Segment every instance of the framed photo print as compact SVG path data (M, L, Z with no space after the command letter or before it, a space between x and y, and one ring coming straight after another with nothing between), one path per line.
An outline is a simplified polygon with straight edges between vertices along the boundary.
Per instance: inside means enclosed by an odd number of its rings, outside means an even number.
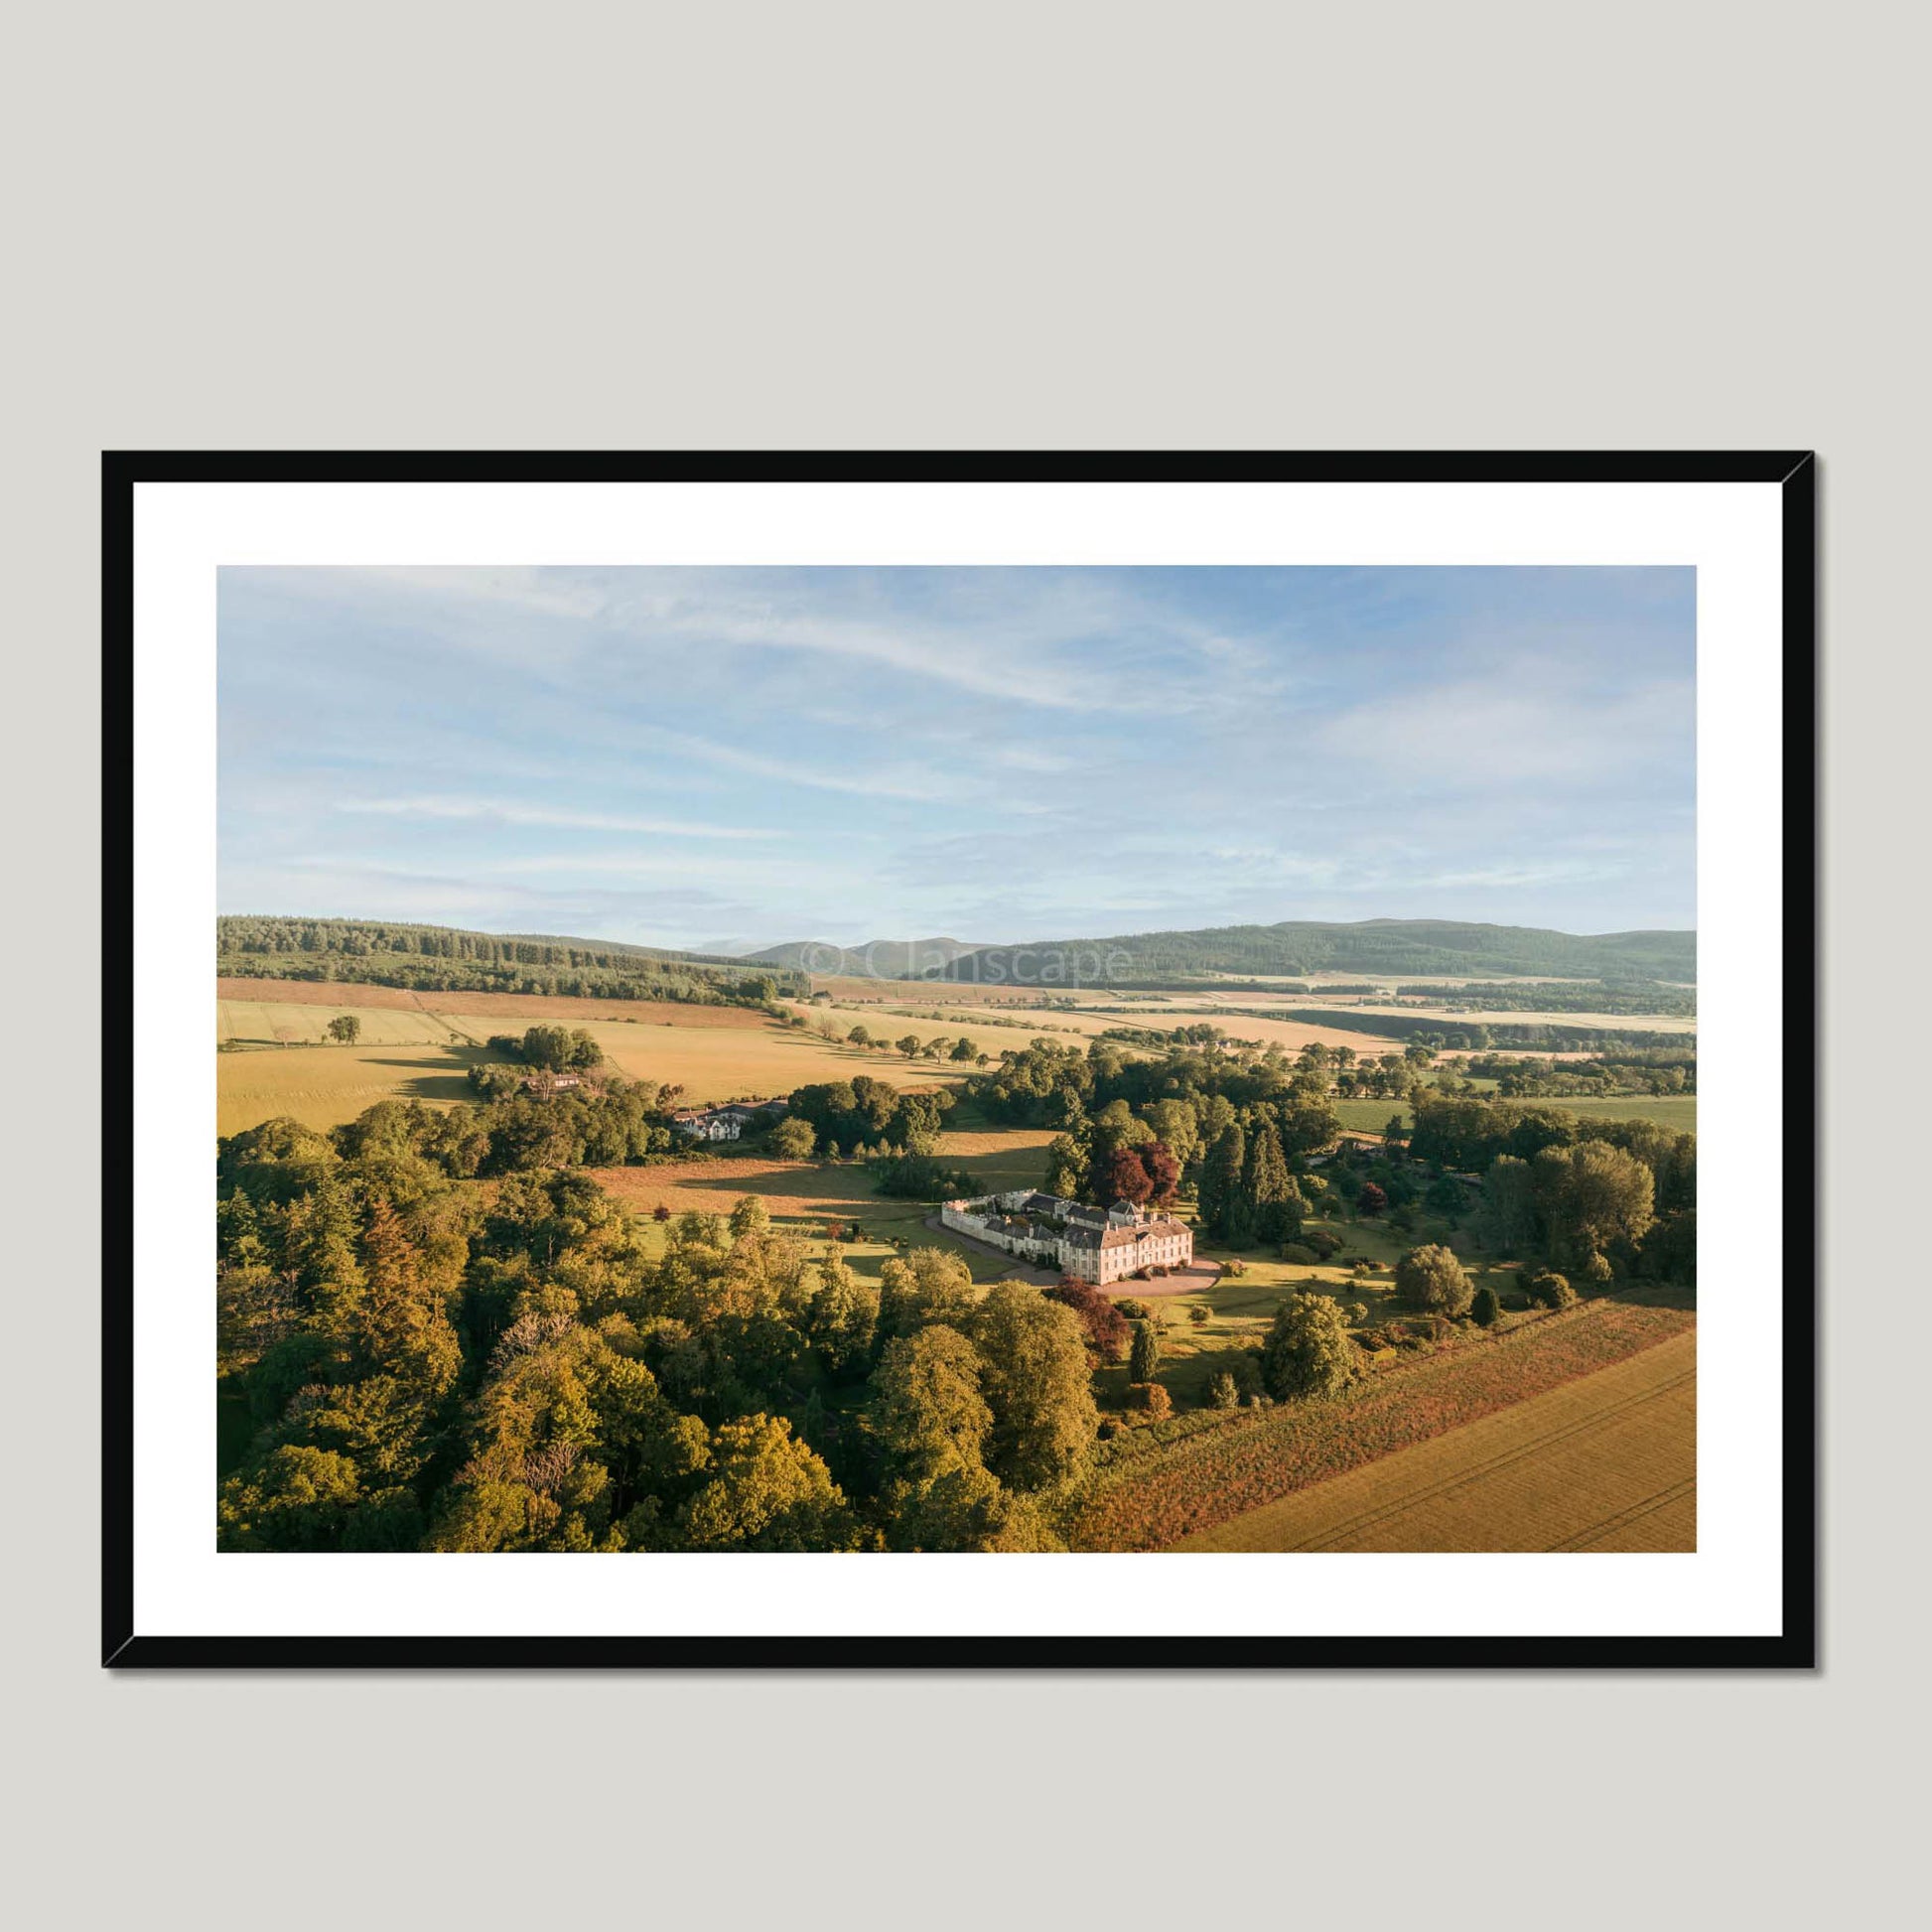
M130 1132L106 1174L103 1655L108 1665L1810 1666L1814 1658L1813 462L1805 454L139 455L104 459L106 945L109 1031L134 1042L105 1099Z

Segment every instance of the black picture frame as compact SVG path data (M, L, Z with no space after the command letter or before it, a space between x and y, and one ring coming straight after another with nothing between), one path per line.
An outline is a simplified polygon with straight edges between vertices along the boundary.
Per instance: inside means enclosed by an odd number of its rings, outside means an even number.
M131 1027L134 883L134 491L143 483L1768 483L1781 490L1785 929L1783 1292L1782 1628L1778 1635L1214 1637L1162 1649L1161 1667L1243 1669L1813 1669L1818 1661L1817 1493L1817 813L1816 455L1808 452L858 453L113 452L102 455L102 930L105 1038ZM143 1634L136 1624L133 1188L136 1166L129 1064L104 1061L101 1121L124 1121L120 1145L103 1144L101 1635L106 1668L881 1668L1106 1669L1147 1666L1150 1646L1140 1638L953 1635L944 1637L198 1636Z

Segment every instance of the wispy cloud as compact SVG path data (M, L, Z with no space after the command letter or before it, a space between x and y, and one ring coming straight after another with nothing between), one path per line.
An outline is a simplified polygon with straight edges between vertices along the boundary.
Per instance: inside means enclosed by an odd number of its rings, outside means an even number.
M1299 917L1449 916L1601 928L1691 923L1695 915L1694 583L1686 570L648 569L425 568L222 571L220 597L222 904L229 909L358 911L700 946L725 931L756 941L955 933L983 942Z
M942 771L897 761L871 768L866 763L874 749L865 742L854 748L853 763L842 767L814 764L792 759L767 755L686 734L655 731L649 734L651 743L671 747L687 757L727 769L788 784L854 796L935 801L956 795L957 788Z
M783 836L771 830L686 821L568 810L550 806L486 799L439 796L337 800L334 810L353 814L571 829L703 839L766 840Z

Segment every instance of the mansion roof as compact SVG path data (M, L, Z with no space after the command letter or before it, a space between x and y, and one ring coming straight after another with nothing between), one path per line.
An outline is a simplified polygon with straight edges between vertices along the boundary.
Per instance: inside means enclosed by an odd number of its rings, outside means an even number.
M1101 1227L1077 1226L1069 1229L1065 1238L1073 1246L1101 1249L1138 1246L1144 1239L1159 1236L1176 1236L1188 1232L1183 1224L1171 1218L1163 1218L1125 1227Z

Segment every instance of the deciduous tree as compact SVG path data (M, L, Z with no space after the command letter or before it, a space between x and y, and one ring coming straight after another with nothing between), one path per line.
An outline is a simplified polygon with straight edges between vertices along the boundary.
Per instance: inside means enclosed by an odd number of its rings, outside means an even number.
M1330 1297L1312 1294L1294 1294L1282 1305L1262 1347L1262 1376L1268 1392L1278 1399L1329 1396L1341 1392L1357 1373L1359 1357L1340 1308Z
M1451 1250L1438 1243L1413 1248L1398 1260L1395 1277L1397 1293L1408 1307L1456 1317L1468 1311L1474 1292L1468 1276Z
M856 1527L844 1497L821 1458L793 1437L788 1420L758 1414L722 1425L712 1435L710 1477L683 1508L679 1520L684 1546L694 1550L822 1551L852 1547Z
M927 1481L950 1468L980 1466L993 1416L981 1393L982 1365L979 1353L965 1335L945 1324L936 1324L888 1342L873 1378L872 1421L880 1441L901 1471L913 1481Z
M982 1392L995 1420L986 1445L985 1463L1010 1486L1028 1492L1062 1482L1082 1463L1092 1449L1098 1422L1082 1329L1072 1313L1020 1282L995 1284L972 1317L971 1334L983 1362Z

